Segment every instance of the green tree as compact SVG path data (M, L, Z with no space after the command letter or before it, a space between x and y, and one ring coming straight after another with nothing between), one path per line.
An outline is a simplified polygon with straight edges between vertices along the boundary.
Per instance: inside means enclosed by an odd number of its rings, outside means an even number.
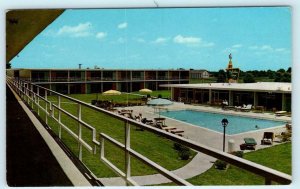
M6 69L10 69L11 67L11 63L10 62L6 64Z
M281 78L281 81L284 82L291 82L291 74L290 74L286 72L286 73L283 74Z
M280 82L281 80L282 74L280 72L276 72L275 74L274 81L276 82Z
M282 67L281 69L277 70L277 72L281 73L285 73L285 71Z
M286 72L291 73L292 72L292 68L290 67L289 67Z
M220 83L225 83L226 81L226 72L223 70L219 70L217 78L217 81L215 82Z
M244 83L254 83L255 81L253 74L249 73L246 73L243 79Z

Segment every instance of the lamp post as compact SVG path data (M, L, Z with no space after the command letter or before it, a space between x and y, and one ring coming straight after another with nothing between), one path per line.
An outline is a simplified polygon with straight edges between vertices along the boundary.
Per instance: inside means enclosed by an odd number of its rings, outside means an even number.
M228 126L228 121L225 117L224 120L223 118L221 122L224 129L223 136L223 152L225 152L225 131L227 124Z

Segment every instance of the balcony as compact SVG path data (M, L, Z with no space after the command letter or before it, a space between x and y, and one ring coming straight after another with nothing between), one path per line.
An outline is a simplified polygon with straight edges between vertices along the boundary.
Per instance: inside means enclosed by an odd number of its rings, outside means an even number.
M7 78L7 82L14 90L44 121L57 135L61 140L69 136L68 144L73 143L75 147L73 152L83 165L87 167L94 173L95 179L99 178L95 175L107 168L112 170L129 185L138 185L137 181L133 179L132 173L136 171L137 167L133 166L139 162L148 166L178 185L191 185L190 183L167 169L159 165L148 157L152 150L144 150L147 152L137 152L134 147L141 142L138 142L134 132L136 128L144 130L148 137L151 133L157 136L157 140L168 140L182 144L196 151L227 162L240 168L253 173L264 178L266 184L271 184L271 180L283 184L287 184L291 183L291 176L286 174L269 168L212 148L162 130L122 116L78 100L58 93L43 87L26 82L14 80ZM95 112L100 118L105 115L107 120L98 122L91 122L91 119L85 119L90 116L91 112ZM71 102L74 106L74 111L63 107L63 101ZM101 162L107 167L102 167L102 165L90 166L91 161L98 161L100 156ZM122 138L113 136L116 131L121 133ZM100 129L102 124L104 129L111 128L110 133ZM117 156L121 156L124 161L116 162ZM111 154L114 147L117 148L119 153ZM150 147L153 141L148 141L143 138L142 142L149 142ZM54 96L46 96L51 93ZM116 124L109 124L115 121ZM40 94L41 90L45 93Z

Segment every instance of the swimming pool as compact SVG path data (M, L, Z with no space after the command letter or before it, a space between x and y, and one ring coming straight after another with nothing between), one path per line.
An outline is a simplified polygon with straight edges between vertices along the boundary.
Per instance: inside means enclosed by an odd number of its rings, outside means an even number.
M209 129L219 132L223 132L223 128L221 122L222 119L224 118L228 119L229 122L226 128L226 134L237 134L250 131L278 126L286 124L285 122L260 119L230 115L228 115L213 113L204 112L189 110L181 110L179 111L173 111L161 112L161 115L178 120Z

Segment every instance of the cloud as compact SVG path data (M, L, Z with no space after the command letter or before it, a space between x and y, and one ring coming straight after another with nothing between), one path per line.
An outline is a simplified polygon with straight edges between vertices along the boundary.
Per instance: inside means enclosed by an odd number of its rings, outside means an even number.
M137 38L136 41L140 43L145 43L146 42L145 39L141 38Z
M249 49L251 50L255 50L259 48L258 46L250 46Z
M153 42L153 43L160 44L161 44L165 43L168 39L167 38L159 37L154 41Z
M181 35L178 35L174 37L173 40L174 43L182 44L191 45L199 44L200 43L202 39L201 38L193 37L185 37Z
M87 23L81 23L76 26L70 26L66 25L59 29L57 33L57 35L67 35L73 37L86 37L91 35L90 31L91 23L89 22L85 22Z
M270 46L268 45L264 45L259 49L261 50L272 51L274 49Z
M96 35L97 40L98 39L102 39L106 37L107 35L107 33L103 32L98 32Z
M233 48L240 48L244 45L240 44L236 44L231 47Z
M215 46L215 43L211 42L208 42L201 39L203 38L190 36L187 37L183 36L179 34L180 35L178 35L173 38L173 42L179 44L181 44L193 47L211 47Z
M255 54L259 54L259 55L267 53L288 53L291 52L287 49L285 48L275 48L269 45L263 45L259 46L250 46L249 49L255 51Z
M123 29L127 28L128 24L127 22L122 22L124 23L120 23L117 27L119 28L117 29Z
M287 49L283 48L279 48L275 49L276 52L280 52L287 51Z

